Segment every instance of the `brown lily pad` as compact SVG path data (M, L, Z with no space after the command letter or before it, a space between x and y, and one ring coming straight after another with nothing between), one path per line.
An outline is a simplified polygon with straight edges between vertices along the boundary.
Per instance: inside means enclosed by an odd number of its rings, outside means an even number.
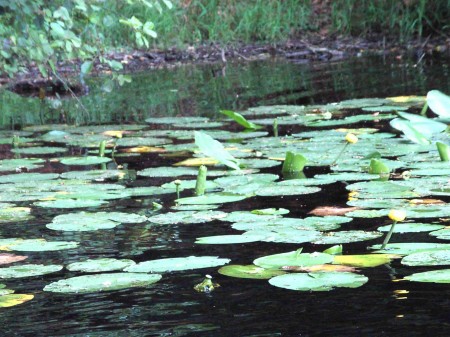
M317 265L304 267L296 266L283 266L281 269L285 271L304 272L309 272L307 273L314 272L354 272L358 271L356 268L347 266L339 265L335 265L323 264L321 265Z
M0 265L13 263L27 259L28 256L15 255L13 254L4 253L0 254Z
M348 212L354 211L360 209L359 207L347 207L327 206L320 206L322 207L317 207L308 213L308 214L312 214L318 216L339 216L344 215Z

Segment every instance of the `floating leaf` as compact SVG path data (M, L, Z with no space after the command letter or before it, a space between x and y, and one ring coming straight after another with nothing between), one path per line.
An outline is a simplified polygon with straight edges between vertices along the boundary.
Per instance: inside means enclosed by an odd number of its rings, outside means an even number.
M246 199L248 197L244 195L240 195L225 193L210 193L201 196L176 199L175 202L181 205L193 205L214 204L218 204L234 202Z
M401 261L402 264L410 266L427 266L446 265L450 265L450 249L447 250L429 251L414 253L408 255L404 257Z
M77 248L79 244L78 242L70 241L47 241L44 239L24 239L13 238L9 239L0 239L0 250L27 251L31 252L31 251L35 252L54 251L70 249Z
M158 214L148 218L150 222L158 224L184 224L203 223L210 222L215 220L224 218L227 214L223 212L219 211L214 211L208 210L206 211L189 211L171 212L160 214Z
M104 272L122 270L130 266L135 264L135 262L131 260L125 259L120 260L112 258L103 258L99 259L90 259L80 262L71 263L65 267L70 271L77 271L93 273L94 272Z
M35 202L34 205L45 208L63 208L68 209L77 208L98 207L104 205L108 203L107 201L99 200L89 200L69 199L64 199L60 200L53 200L47 201Z
M0 308L9 307L15 306L31 300L35 297L31 294L8 294L6 295L0 296Z
M345 265L355 267L374 267L385 264L389 263L395 255L387 254L365 254L363 255L338 255L334 257L333 264Z
M16 255L4 253L0 254L0 265L7 264L8 264L21 261L27 259L27 256Z
M128 273L106 273L104 274L100 274L80 276L70 278L51 283L44 287L44 291L60 293L88 293L118 290L139 287L145 287L157 282L161 279L162 275L156 274Z
M441 229L445 227L444 225L433 224L421 223L397 223L394 228L393 232L396 233L407 233L420 232L435 231ZM391 225L386 225L388 226L382 226L378 228L378 231L386 232L390 232Z
M321 253L302 253L299 251L294 251L290 252L270 255L258 258L252 262L259 267L270 269L278 269L284 266L300 266L300 267L331 263L334 259L333 255Z
M226 265L228 266L221 267L218 271L220 274L232 277L240 278L253 279L269 279L275 276L282 275L286 273L286 272L278 270L274 270L266 269L253 265Z
M368 278L365 276L349 272L316 272L310 273L287 274L275 277L269 280L269 283L277 287L293 290L302 291L328 291L338 287L351 288L356 288L361 286L367 282Z
M380 251L381 245L375 245L368 248L376 250L376 253L381 253L401 255L408 255L414 253L429 251L446 250L450 249L450 244L434 243L430 243L413 242L409 243L390 243L386 245L385 249L381 250Z
M105 157L90 156L86 156L84 157L73 157L61 158L60 161L62 164L69 165L85 166L90 165L96 165L110 162L112 159Z
M64 266L56 265L47 265L29 264L27 265L20 265L8 267L0 268L0 278L4 279L15 278L22 278L27 277L38 276L56 272L62 270Z
M411 275L404 277L405 281L406 280L417 282L443 283L450 283L450 269L440 269L442 270L429 271L427 272L415 273Z
M197 238L195 242L197 244L235 244L253 242L259 241L265 238L267 236L263 234L251 233L244 233L239 235L223 235L203 237Z
M176 271L188 270L206 268L220 266L228 263L232 260L224 258L220 258L216 256L191 256L187 257L173 258L169 258L147 261L141 262L135 265L129 267L124 270L128 272L145 273L160 273Z
M442 117L450 117L450 97L446 95L438 90L432 90L428 92L426 99L428 105L432 111Z
M242 126L247 129L257 129L262 127L260 126L259 126L254 123L250 122L245 119L245 117L238 113L228 110L222 110L219 112L229 117Z
M325 233L318 239L312 242L315 244L335 244L355 242L370 240L378 238L384 234L377 232L370 232L354 230L355 231L349 231L331 232Z

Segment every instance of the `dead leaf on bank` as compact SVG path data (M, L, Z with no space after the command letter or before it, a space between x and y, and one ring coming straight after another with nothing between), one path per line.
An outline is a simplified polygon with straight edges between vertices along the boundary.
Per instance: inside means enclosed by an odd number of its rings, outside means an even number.
M361 209L358 207L346 207L326 206L319 206L321 207L317 207L308 213L313 215L320 216L337 216L344 215L348 212L349 212Z

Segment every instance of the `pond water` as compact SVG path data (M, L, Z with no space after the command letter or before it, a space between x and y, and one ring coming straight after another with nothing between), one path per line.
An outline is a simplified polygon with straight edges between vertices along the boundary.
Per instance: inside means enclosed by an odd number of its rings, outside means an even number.
M114 128L105 127L102 131L119 129L118 125L145 124L145 130L177 130L173 125L146 123L148 118L172 116L202 116L223 121L225 117L217 113L220 109L243 111L253 107L273 105L316 105L358 98L379 98L407 95L424 95L433 88L450 93L449 60L425 60L416 66L413 60L400 60L375 57L328 63L297 64L276 60L241 64L190 66L135 75L131 84L116 88L102 79L91 79L89 95L80 98L88 111L81 110L76 101L44 102L2 91L2 125L5 129L22 128L30 134L20 134L23 149L34 145L62 147L67 151L57 154L38 154L33 156L44 160L35 167L0 171L1 202L11 202L18 207L31 207L21 219L1 220L0 247L4 253L29 256L22 262L2 265L3 268L24 264L55 264L66 268L44 275L0 280L1 284L19 294L33 294L34 298L20 305L1 308L0 331L2 336L368 336L442 336L450 334L450 285L405 281L403 277L419 272L446 268L425 266L412 267L402 264L399 257L375 267L361 267L355 272L368 277L368 282L357 288L338 288L328 291L296 291L272 286L265 280L229 277L218 273L219 266L161 273L163 279L149 286L83 294L43 291L44 287L60 280L88 274L67 269L67 264L98 258L130 259L137 263L157 259L196 256L216 256L230 260L233 265L251 265L256 258L303 249L303 253L322 252L335 244L321 244L316 240L307 240L303 243L261 241L232 244L196 244L196 238L243 233L230 226L238 221L222 221L222 215L211 221L193 221L189 215L184 223L169 219L165 224L156 224L154 216L174 211L176 195L173 188L166 194L137 192L137 188L162 185L175 179L190 180L196 176L165 177L160 173L153 176L141 173L147 169L172 165L193 155L188 151L165 157L155 153L138 153L133 156L123 150L143 144L120 145L120 141L139 135L143 138L155 135L134 130L118 139L115 160L103 165L68 165L60 160L64 157L86 155L89 147L96 156L98 139L83 143L93 134L102 133L97 130L85 130L80 137L70 140L76 129L47 124L62 121L81 124L117 124ZM240 201L220 204L217 211L226 213L271 208L283 208L291 211L283 217L302 219L312 216L308 212L320 206L346 207L349 198L347 186L361 180L353 178L332 180L317 185L321 190L312 194L272 196L252 188L250 182L227 188L248 189L259 194ZM136 190L134 194L113 197L115 187L108 190L108 197L98 197L93 190L79 192L92 195L86 199L105 202L101 205L84 208L64 208L39 206L38 201L51 201L65 193L70 194L80 181L62 183L48 191L44 185L49 181L36 182L37 176L29 176L19 190L1 180L2 176L38 172L59 174L105 168L112 171L122 167L127 177L94 182L96 191L108 183ZM121 212L148 217L143 221L114 222L113 228L88 231L60 231L46 227L56 216L83 211L91 212ZM310 161L304 172L307 178L339 171L331 168L329 164L345 144L343 137L330 132L322 134L329 140L305 155ZM272 122L263 127L270 135L245 141L243 147L233 138L228 144L242 149L251 148L253 155L281 159L292 144L288 142L280 146L272 136ZM39 239L76 242L77 246L70 249L47 251L20 250L1 241L8 238ZM444 210L436 216L420 217L413 220L448 227L449 171L430 177L430 185L440 179L448 182L441 195L417 194L417 198L439 199ZM346 125L283 124L280 117L279 139L300 140L299 133L340 128ZM392 223L385 215L370 218L354 216L341 228L346 231L357 230L376 232L378 227ZM384 159L394 161L398 157L409 165L393 165L396 174L416 161L408 157L413 149L400 150L403 142L393 143L392 155L384 154L383 137L375 140ZM382 242L384 233L371 240L343 243L343 255L371 253L368 247ZM308 112L320 121L326 121L324 115L330 112L340 118L370 113L359 108L335 111L328 105ZM425 232L394 234L391 242L427 242L448 243ZM385 132L395 132L382 117L347 125L353 128L375 128ZM194 140L172 132L168 137L176 146L153 144L172 153ZM194 286L202 281L207 273L221 286L210 293L195 292ZM14 151L9 141L0 144L0 160L31 157ZM359 150L347 149L344 156L362 159L361 154L373 152L363 146ZM282 181L281 166L267 167L263 165L259 173L277 174ZM234 123L225 123L224 129L239 132L243 129ZM261 109L245 117L254 121L260 117ZM192 197L192 188L181 191L181 197ZM313 153L322 151L328 154L316 160ZM153 210L153 201L163 206L162 210ZM245 150L235 153L245 161ZM0 138L11 138L12 134L5 131ZM227 136L217 134L223 145ZM418 112L420 108L413 106L407 111ZM96 222L80 217L80 222ZM268 184L271 190L282 187ZM203 125L190 124L197 130ZM46 192L33 198L29 195ZM384 198L381 190L376 197ZM186 124L178 129L190 129Z

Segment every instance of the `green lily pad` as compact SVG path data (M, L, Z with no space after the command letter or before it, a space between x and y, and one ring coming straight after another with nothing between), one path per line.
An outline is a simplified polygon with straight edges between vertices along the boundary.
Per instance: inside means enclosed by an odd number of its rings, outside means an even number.
M60 293L89 293L118 290L139 287L145 287L157 282L163 277L158 274L126 273L106 273L104 274L100 274L80 276L70 278L51 283L44 287L44 291Z
M198 169L194 168L182 167L158 167L154 168L147 168L136 173L140 176L149 177L169 177L190 176L196 176L198 173Z
M0 184L9 183L34 182L39 182L41 181L57 179L59 176L59 174L51 173L20 173L18 174L13 174L0 176Z
M381 237L384 234L377 232L372 232L355 230L353 231L349 231L331 232L325 233L317 240L313 241L314 244L337 244L355 242L371 240Z
M61 178L66 179L78 179L83 180L102 181L112 179L116 180L124 177L128 172L124 170L89 170L87 171L73 171L65 172L61 174Z
M279 209L275 208L267 208L265 209L260 209L252 210L251 212L252 214L263 215L284 215L289 213L290 212L288 209L280 208Z
M75 208L98 207L107 204L107 201L99 200L89 200L69 199L64 199L60 200L55 200L36 202L33 205L45 208L60 208L69 209Z
M394 228L393 232L398 233L403 233L424 232L428 232L435 231L441 229L445 227L444 225L435 224L419 223L397 223ZM386 226L382 226L378 228L378 231L385 232L389 232L391 228L391 224Z
M254 264L260 267L268 269L278 269L284 266L297 266L301 267L317 265L331 263L334 259L333 255L322 253L314 252L316 253L301 253L301 250L300 250L290 252L271 255L266 256L258 258L253 261Z
M450 240L450 229L446 228L444 229L442 229L428 233L432 236L435 236L437 239Z
M99 259L90 259L80 262L71 263L65 267L70 271L76 271L93 273L96 272L104 272L122 270L130 266L135 264L135 262L131 260L127 259L122 259L122 260L111 258L101 258Z
M427 266L446 265L450 265L450 249L447 250L429 251L414 253L408 255L404 257L401 261L402 264L410 266Z
M110 229L114 228L122 223L141 223L147 221L147 217L132 213L112 212L98 212L94 213L90 212L78 212L76 213L69 213L56 216L51 223L46 225L46 227L53 230L72 231L92 231L102 229Z
M357 288L367 283L368 279L366 276L348 272L316 272L312 273L302 273L288 274L277 276L269 280L269 283L274 286L287 289L301 291L328 291L333 289L342 287L347 288Z
M64 266L58 265L47 265L30 264L26 265L20 265L2 268L0 268L0 279L19 278L38 276L56 272L62 270Z
M19 222L29 220L35 218L30 214L31 210L31 209L27 207L2 207L4 208L0 208L0 224L2 223L15 222Z
M232 260L224 258L220 258L216 256L188 256L190 257L169 258L147 261L136 264L125 269L125 271L135 273L162 273L167 272L188 270L206 268L220 266L228 263Z
M202 117L182 117L179 116L175 117L157 117L147 118L144 122L151 124L166 124L171 125L175 124L194 123L203 123L208 121L208 118Z
M15 171L20 168L21 169L25 169L30 170L42 167L44 160L40 159L3 159L5 160L0 160L0 172Z
M239 235L223 235L203 237L197 238L195 242L197 244L235 244L253 242L260 241L265 238L264 234L243 233Z
M274 270L266 269L253 265L226 265L228 266L221 267L218 271L218 273L226 276L239 278L254 279L269 279L275 276L286 274L286 272L279 270Z
M391 254L404 255L408 255L414 253L429 251L446 250L450 249L450 244L434 243L409 242L407 243L390 243L386 245L385 249L381 250L381 245L374 245L369 247L369 249L376 250L376 253Z
M299 195L310 194L319 192L321 190L319 187L311 186L294 186L274 185L270 185L272 186L263 187L255 191L256 196L278 196Z
M440 269L442 270L429 271L427 272L415 273L411 275L404 277L405 281L406 280L417 282L443 283L450 283L450 269Z
M248 197L244 195L231 194L227 193L210 193L201 196L176 199L175 202L181 205L193 205L214 204L218 204L234 202L246 199Z
M96 165L109 162L113 160L111 159L106 157L90 156L86 156L82 157L71 157L61 158L60 161L62 164L67 165L85 166L90 165Z
M148 221L158 224L184 224L203 223L210 222L215 220L224 218L227 214L223 212L219 211L212 211L208 210L206 211L191 211L171 212L160 214L155 215L148 218Z
M17 148L13 148L12 147L11 152L18 154L35 154L39 155L52 154L62 153L67 152L68 149L63 147L47 147L43 146L41 147L35 147Z

